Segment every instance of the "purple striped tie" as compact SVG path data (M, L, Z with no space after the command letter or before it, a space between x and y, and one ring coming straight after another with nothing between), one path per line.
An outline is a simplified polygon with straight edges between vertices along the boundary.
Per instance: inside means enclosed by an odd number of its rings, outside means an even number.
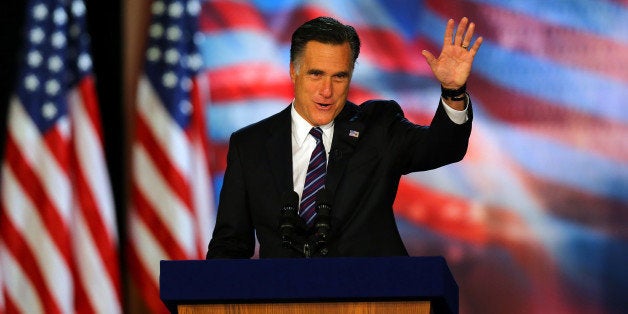
M322 138L323 131L318 126L310 130L309 134L315 138L317 143L312 153L308 167L300 206L300 216L305 220L308 227L312 225L316 215L315 206L315 196L316 192L325 186L326 164L326 154Z

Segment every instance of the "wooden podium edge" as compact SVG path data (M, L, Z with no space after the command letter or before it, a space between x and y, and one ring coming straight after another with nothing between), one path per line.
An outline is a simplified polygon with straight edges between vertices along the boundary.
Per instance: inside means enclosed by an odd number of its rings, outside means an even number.
M333 314L372 313L425 314L433 313L433 308L430 301L411 300L407 301L358 301L352 302L348 301L328 302L330 301L314 302L291 302L245 303L213 304L181 304L176 307L179 314L207 314L228 313L251 314L273 314L296 313L318 313Z

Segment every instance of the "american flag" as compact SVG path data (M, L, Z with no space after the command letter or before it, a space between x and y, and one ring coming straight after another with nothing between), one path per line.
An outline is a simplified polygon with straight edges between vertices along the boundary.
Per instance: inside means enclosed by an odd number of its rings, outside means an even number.
M89 52L89 38L85 28L86 9L82 1L34 0L27 4L25 31L25 43L15 90L9 104L5 153L2 159L0 217L0 288L0 313L120 313L122 308L118 253L118 234L111 189L102 146L103 138Z
M439 53L447 19L467 16L478 25L475 32L486 39L475 60L468 88L474 103L474 127L468 154L462 162L429 172L411 174L402 178L395 206L398 224L411 255L445 255L459 284L461 313L588 313L619 312L628 308L624 294L628 289L628 187L628 114L624 105L628 97L628 0L472 0L420 0L416 1L388 0L334 1L291 0L217 1L204 2L200 17L201 36L199 43L211 96L208 118L217 190L224 170L229 135L235 130L284 109L294 97L288 71L290 35L304 21L325 14L357 27L363 44L352 81L349 99L357 103L374 98L398 100L411 120L428 125L440 96L439 86L419 52L424 49Z
M201 7L198 0L155 0L151 6L152 17L150 25L143 73L139 80L134 122L134 138L131 149L132 159L131 199L128 218L129 258L129 270L133 283L152 313L166 312L166 308L159 300L159 260L204 259L214 222L213 208L214 204L212 183L209 175L204 105L207 85L203 77L197 78L198 71L202 69L202 59L197 50L197 18Z

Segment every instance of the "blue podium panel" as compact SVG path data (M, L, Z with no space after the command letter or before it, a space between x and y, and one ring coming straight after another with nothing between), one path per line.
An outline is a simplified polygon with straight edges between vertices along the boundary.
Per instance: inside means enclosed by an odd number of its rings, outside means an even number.
M180 304L223 303L233 303L337 301L380 301L403 300L429 300L437 313L458 313L458 287L443 257L379 257L377 258L338 258L226 260L160 261L160 296L162 300L171 311L176 312L176 306Z

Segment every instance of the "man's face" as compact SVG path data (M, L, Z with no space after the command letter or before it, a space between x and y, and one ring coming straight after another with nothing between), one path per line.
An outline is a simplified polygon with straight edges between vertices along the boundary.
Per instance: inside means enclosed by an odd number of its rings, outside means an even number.
M338 45L326 44L310 40L306 45L302 56L290 64L290 74L294 87L295 100L294 105L296 111L313 126L318 126L330 123L340 112L344 107L348 92L352 74L352 53L349 43Z

